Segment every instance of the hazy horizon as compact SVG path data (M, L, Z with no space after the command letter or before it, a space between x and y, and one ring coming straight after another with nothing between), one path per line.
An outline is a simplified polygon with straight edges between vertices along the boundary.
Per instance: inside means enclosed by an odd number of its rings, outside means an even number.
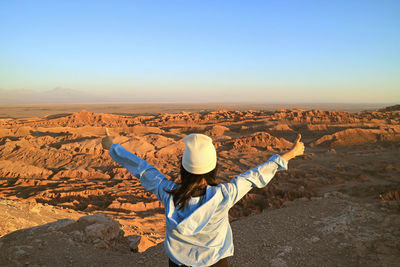
M371 111L379 109L390 105L372 104L360 104L354 103L350 104L328 103L245 103L233 103L209 102L205 103L199 102L123 102L118 103L115 102L111 103L68 103L46 104L0 104L0 118L19 118L42 117L59 114L69 114L78 112L85 110L96 113L102 113L128 115L142 115L168 113L191 112L222 110L257 110L274 111L282 109L292 109L312 110L316 109L328 111L346 111L351 113L355 113L363 111Z
M400 103L400 1L348 1L341 0L332 2L310 1L217 1L186 2L178 1L112 1L70 1L60 2L38 1L0 1L0 31L2 38L0 45L0 104L104 101L108 99L112 102L126 101L185 102L190 101L213 102L221 101L225 102L380 103L391 104Z
M235 103L244 104L317 104L360 105L366 105L370 104L375 105L394 105L400 103L395 101L389 102L381 102L377 101L373 102L361 101L356 102L344 101L319 101L315 99L301 99L297 100L291 99L283 101L278 99L259 98L258 100L249 100L245 98L238 100L234 98L224 97L223 99L198 97L189 99L184 97L183 98L171 97L136 97L133 95L114 96L110 94L99 94L68 89L59 87L48 91L43 92L31 90L4 90L0 89L0 105L9 105L50 104L89 104L112 103L149 103L153 104L162 103L210 103L233 104Z

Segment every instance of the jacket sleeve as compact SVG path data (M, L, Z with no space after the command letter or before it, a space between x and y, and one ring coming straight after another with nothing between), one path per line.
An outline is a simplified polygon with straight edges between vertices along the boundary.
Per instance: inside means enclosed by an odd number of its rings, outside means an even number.
M280 155L276 154L264 163L241 174L232 179L229 183L222 184L224 190L227 194L229 199L228 204L230 208L254 187L261 188L266 186L271 180L275 174L279 170L287 170L288 166L288 162L281 157Z
M109 153L113 160L125 167L132 175L140 179L141 184L146 190L150 191L165 205L169 194L164 190L171 190L175 186L174 182L170 181L154 167L147 162L136 155L127 151L125 148L118 144L112 144Z

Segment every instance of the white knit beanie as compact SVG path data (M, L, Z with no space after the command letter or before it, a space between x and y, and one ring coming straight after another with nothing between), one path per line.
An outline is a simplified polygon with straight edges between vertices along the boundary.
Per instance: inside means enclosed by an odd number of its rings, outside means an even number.
M217 158L216 151L211 138L205 135L201 134L190 134L184 138L185 148L182 159L182 164L185 170L193 174L204 174L209 172L213 170L216 166L217 162Z

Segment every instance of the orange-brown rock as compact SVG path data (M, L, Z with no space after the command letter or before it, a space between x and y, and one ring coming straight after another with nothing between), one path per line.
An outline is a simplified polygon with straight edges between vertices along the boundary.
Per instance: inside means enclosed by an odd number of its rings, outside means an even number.
M262 189L254 189L231 210L230 219L261 212L266 209L279 208L287 201L312 197L324 190L340 186L352 193L389 201L397 199L399 165L400 117L397 108L389 108L381 110L353 113L338 111L287 109L275 111L249 110L225 110L160 114L142 116L96 113L85 111L69 114L56 114L40 118L0 119L0 198L12 199L34 204L41 203L61 210L82 214L103 212L118 220L126 234L143 236L139 249L145 249L162 241L165 231L163 208L154 196L142 187L138 178L133 176L124 168L113 161L100 144L107 126L115 142L148 161L170 179L179 182L180 158L184 149L183 139L187 134L195 132L204 133L212 137L218 153L218 178L220 182L227 182L237 175L264 162L274 153L282 153L291 148L298 132L306 146L305 154L290 162L288 171L278 172L269 185ZM359 183L356 188L351 188L352 183Z

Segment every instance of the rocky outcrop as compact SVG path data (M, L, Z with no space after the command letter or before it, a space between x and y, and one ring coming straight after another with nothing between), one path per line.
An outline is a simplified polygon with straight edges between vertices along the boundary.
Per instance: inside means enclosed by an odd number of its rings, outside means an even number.
M389 112L396 111L400 111L400 105L394 105L392 106L388 106L381 109L378 109L379 112Z
M17 178L33 178L40 177L47 178L54 173L52 171L47 169L38 167L28 164L27 164L23 161L19 161L1 160L0 163L0 176L2 177Z
M293 144L283 138L278 138L273 136L268 133L264 132L258 132L245 137L236 138L225 141L220 142L216 142L216 147L227 147L231 149L243 150L247 150L253 148L268 149L272 150L277 149L281 150L285 149L290 148Z
M36 243L49 242L47 239L57 238L61 238L68 243L74 244L75 242L78 247L78 243L85 243L91 245L97 248L125 251L137 251L140 238L139 236L132 236L124 237L124 231L120 228L120 224L115 220L105 214L99 213L98 214L83 216L76 221L69 219L64 219L27 229L17 231L9 234L1 238L2 243L7 242L17 241L22 239L24 235L34 237ZM29 253L27 250L25 253Z
M400 141L400 133L397 128L391 128L387 130L381 129L366 129L356 128L354 129L348 129L341 131L335 133L330 135L326 135L320 138L311 144L311 146L318 146L341 147L345 147L364 144L369 143L375 143L379 141L385 142L386 141L392 142L396 142Z
M224 135L224 133L229 131L231 130L227 127L220 125L213 125L206 130L205 134L209 136L220 136Z

